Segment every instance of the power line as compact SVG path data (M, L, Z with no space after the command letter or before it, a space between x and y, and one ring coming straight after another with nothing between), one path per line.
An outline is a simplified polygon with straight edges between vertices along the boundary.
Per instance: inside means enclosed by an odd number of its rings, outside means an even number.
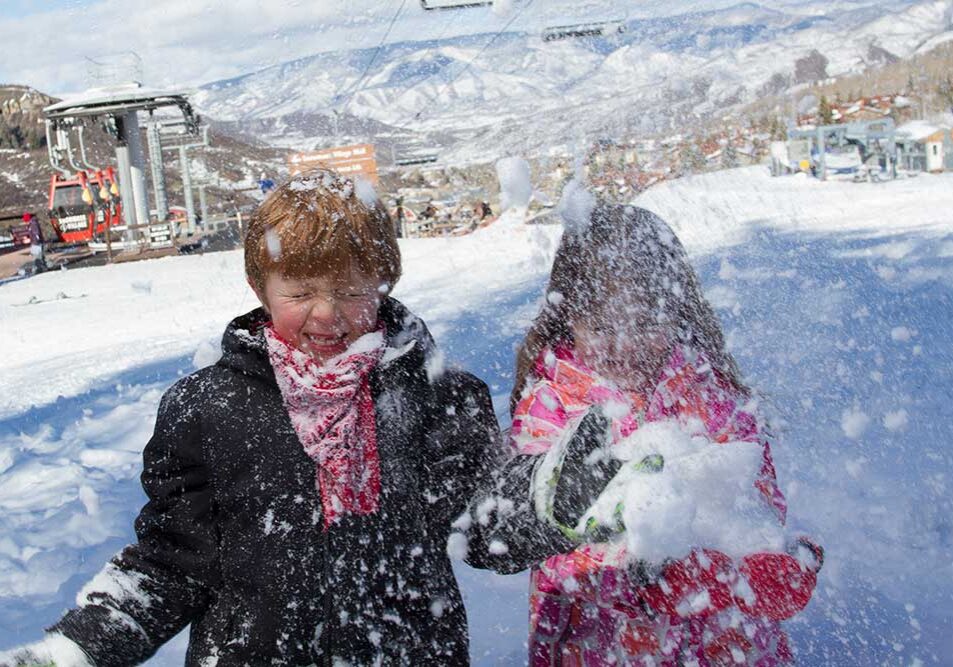
M525 4L521 5L519 9L515 12L508 22L488 40L473 58L469 61L440 89L435 97L439 100L442 95L464 72L468 70L479 57L509 28L522 13L526 9L532 4L534 0L528 0ZM428 107L424 107L413 116L412 120L419 120L421 116Z
M370 60L365 67L361 75L356 83L352 88L347 98L343 104L338 105L341 111L344 112L356 93L362 89L361 87L371 68L374 64L393 28L406 3L406 0L402 0L400 5L391 20L386 31L382 37Z

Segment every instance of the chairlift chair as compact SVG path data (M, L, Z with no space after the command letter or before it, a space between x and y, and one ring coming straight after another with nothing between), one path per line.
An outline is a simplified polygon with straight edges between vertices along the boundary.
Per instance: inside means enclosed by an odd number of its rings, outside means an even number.
M394 164L401 167L432 163L436 162L438 158L438 153L421 153L419 154L411 154L395 157Z
M606 36L623 33L625 29L623 20L584 23L550 27L543 30L542 37L544 42L583 37Z
M421 5L424 10L437 10L460 9L488 6L493 4L492 0L420 0Z

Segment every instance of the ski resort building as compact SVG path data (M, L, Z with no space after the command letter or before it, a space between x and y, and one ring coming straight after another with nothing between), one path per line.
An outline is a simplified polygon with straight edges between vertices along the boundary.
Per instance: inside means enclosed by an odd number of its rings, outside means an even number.
M898 166L913 171L941 172L953 170L953 134L950 129L935 125L924 121L916 120L904 124L897 128L896 138L898 150Z

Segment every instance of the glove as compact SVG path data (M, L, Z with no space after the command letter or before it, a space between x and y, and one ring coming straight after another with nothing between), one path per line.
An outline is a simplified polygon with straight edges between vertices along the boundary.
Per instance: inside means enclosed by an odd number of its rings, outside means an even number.
M656 572L643 574L641 562L637 573L630 572L630 580L640 585L640 596L652 611L676 617L706 616L735 605L748 616L781 621L792 617L807 605L816 586L817 574L823 562L823 550L803 536L788 548L797 553L758 553L747 555L736 563L723 553L707 549L693 551L688 557L662 564L660 578Z
M28 647L17 649L11 651L0 653L0 667L56 667L56 663L41 657L32 649Z
M608 456L604 446L610 423L598 406L587 413L568 442L563 462L558 474L553 501L553 517L558 524L565 526L575 526L588 508L595 502L606 486L622 466L622 462Z
M612 457L608 451L610 422L599 406L592 408L583 418L570 438L562 446L556 445L542 460L534 476L537 512L542 519L556 526L564 535L576 541L603 542L624 529L622 521L623 506L621 502L616 505L609 526L602 523L590 513L608 485L626 464ZM662 471L664 461L660 455L650 455L634 465L634 469L646 472Z
M93 664L80 646L62 634L56 633L49 633L41 640L35 643L8 651L0 652L0 667L93 667Z

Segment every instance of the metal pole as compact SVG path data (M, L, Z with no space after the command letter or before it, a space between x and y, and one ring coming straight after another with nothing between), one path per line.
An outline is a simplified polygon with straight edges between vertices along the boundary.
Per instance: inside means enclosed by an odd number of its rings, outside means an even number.
M96 167L90 163L87 157L84 140L84 135L85 125L80 125L76 127L79 146L81 164L87 169L91 171L96 170Z
M822 128L820 126L817 131L819 152L820 156L820 177L822 181L827 181L826 149L825 136Z
M207 212L206 187L204 183L198 186L199 200L199 204L203 229L206 229L208 216Z
M71 173L61 166L58 150L58 146L52 139L54 132L54 125L52 121L45 120L46 140L48 151L48 156L50 164L55 170L67 177L71 177Z
M163 169L161 142L158 123L154 120L150 120L147 129L148 146L150 162L150 167L156 205L157 219L161 221L166 221L168 217L168 204Z
M187 216L187 231L190 236L195 233L195 216L193 196L190 170L186 146L180 146L179 151L180 163Z
M65 154L70 165L74 172L78 172L83 171L83 167L77 164L72 153L71 143L67 131L62 128L58 128L56 131L57 144L60 150Z
M129 230L124 234L125 240L133 240L139 233L130 229L136 225L136 217L131 179L130 159L124 117L116 116L115 120L117 133L116 157L123 217L125 224Z
M149 225L148 196L144 171L145 161L140 139L137 115L136 111L128 111L124 116L123 123L128 147L130 176L134 206L138 225L145 226Z

